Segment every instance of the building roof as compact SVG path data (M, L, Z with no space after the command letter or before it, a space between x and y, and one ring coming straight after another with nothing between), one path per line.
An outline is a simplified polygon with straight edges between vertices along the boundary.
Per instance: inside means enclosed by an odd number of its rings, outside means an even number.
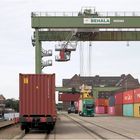
M5 100L5 98L1 93L0 98L0 100Z
M101 76L97 75L93 77L81 76L76 74L70 79L63 79L63 87L71 87L78 88L83 84L85 84L91 86L98 87L102 86L107 87L122 87L127 86L128 88L132 87L130 88L135 88L140 86L138 79L136 79L130 74L127 75L123 74L120 76Z

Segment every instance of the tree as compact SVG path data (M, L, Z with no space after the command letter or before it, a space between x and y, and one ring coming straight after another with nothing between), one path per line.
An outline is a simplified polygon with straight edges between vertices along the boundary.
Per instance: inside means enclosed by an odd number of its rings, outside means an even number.
M12 98L13 99L7 99L5 102L5 107L7 108L11 108L15 110L17 112L19 112L19 100L16 100Z

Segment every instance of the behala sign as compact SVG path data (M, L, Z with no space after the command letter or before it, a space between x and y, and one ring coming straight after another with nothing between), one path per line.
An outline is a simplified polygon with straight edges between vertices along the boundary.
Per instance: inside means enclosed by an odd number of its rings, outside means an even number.
M84 18L83 21L84 24L110 24L110 18Z

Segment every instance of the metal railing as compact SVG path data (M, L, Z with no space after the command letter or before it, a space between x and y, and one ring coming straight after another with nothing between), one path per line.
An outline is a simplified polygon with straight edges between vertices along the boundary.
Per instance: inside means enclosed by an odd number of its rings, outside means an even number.
M40 17L49 16L68 16L77 17L78 16L80 12L32 12L32 17L36 17L40 16L38 17L42 16ZM129 12L130 11L124 12L126 11L116 12L118 11L113 12L109 11L111 12L97 12L95 13L99 16L105 17L108 16L140 16L140 11L134 12L135 11Z

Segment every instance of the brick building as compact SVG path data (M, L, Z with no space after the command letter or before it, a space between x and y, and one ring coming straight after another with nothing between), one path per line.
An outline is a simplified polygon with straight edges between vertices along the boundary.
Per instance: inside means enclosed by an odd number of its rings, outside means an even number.
M6 100L4 96L2 95L0 95L0 115L1 117L3 113L5 108L5 100Z
M121 87L123 89L131 89L135 88L140 87L140 85L138 79L136 79L130 74L127 75L123 74L120 76L101 76L97 75L93 77L88 77L80 76L76 74L70 79L63 79L63 87L71 88L73 87L77 89L79 89L79 85L80 87L83 83L84 84L94 87Z

